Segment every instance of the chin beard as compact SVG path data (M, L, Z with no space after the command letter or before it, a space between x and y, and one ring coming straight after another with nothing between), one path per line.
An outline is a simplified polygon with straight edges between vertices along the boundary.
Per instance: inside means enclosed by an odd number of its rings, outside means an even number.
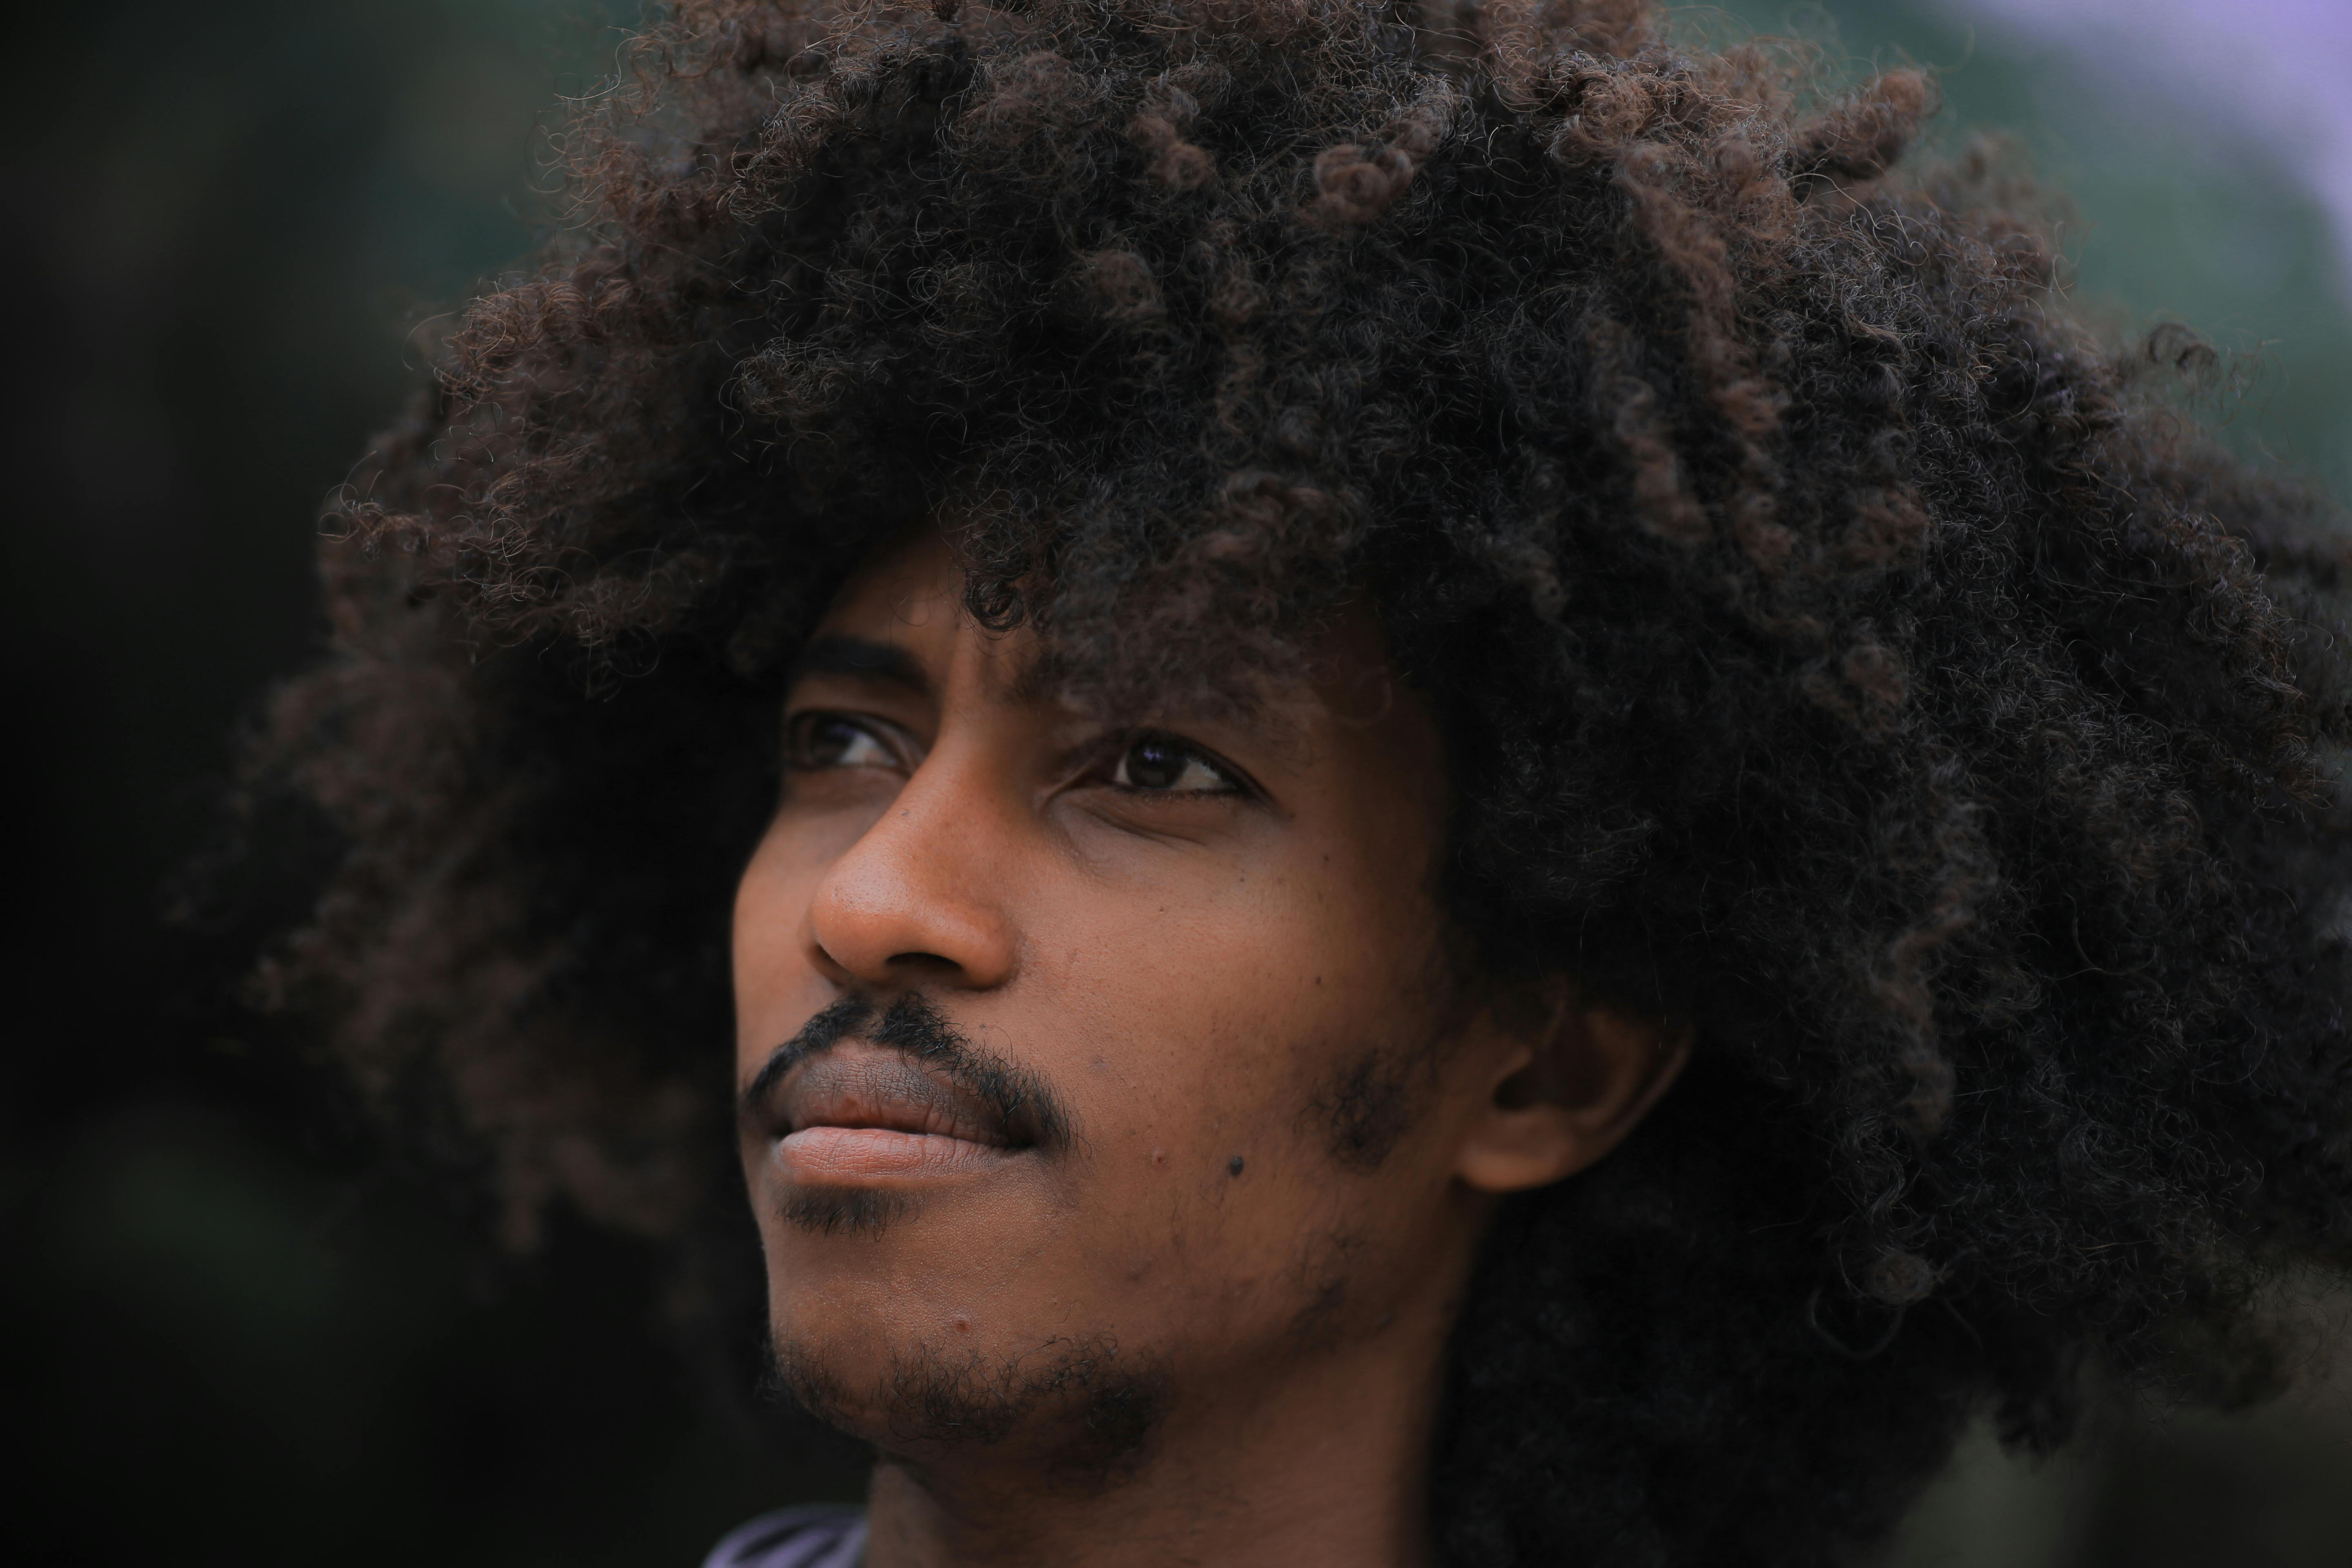
M923 1342L893 1352L889 1368L868 1395L861 1399L812 1346L772 1338L764 1393L791 1401L827 1426L875 1448L880 1460L921 1470L971 1448L1013 1444L1036 1451L1038 1473L1058 1487L1095 1492L1118 1484L1146 1463L1167 1411L1167 1377L1158 1367L1120 1354L1110 1338L1051 1340L1029 1354L992 1364L976 1352L953 1358Z
M847 1234L878 1240L893 1224L916 1210L917 1200L906 1194L856 1187L799 1189L784 1204L782 1213L786 1222L801 1229L821 1235Z

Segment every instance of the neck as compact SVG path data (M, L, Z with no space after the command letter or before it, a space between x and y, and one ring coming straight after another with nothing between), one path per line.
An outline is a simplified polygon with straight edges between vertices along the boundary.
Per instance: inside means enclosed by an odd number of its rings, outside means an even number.
M873 1479L868 1568L1159 1568L1213 1562L1225 1568L1426 1568L1434 1562L1425 1497L1443 1376L1445 1313L1404 1312L1366 1341L1304 1352L1272 1377L1261 1367L1223 1387L1181 1390L1142 1461L1107 1486L1074 1489L1013 1443L884 1463Z

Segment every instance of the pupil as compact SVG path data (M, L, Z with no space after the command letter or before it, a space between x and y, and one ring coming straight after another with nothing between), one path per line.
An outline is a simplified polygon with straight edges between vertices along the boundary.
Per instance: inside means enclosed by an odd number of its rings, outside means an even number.
M1164 742L1148 740L1135 743L1128 755L1129 780L1139 787L1160 789L1171 788L1182 776L1186 760L1183 752Z
M810 740L811 761L817 766L829 766L837 763L847 752L856 734L854 727L839 720L824 720L814 726Z

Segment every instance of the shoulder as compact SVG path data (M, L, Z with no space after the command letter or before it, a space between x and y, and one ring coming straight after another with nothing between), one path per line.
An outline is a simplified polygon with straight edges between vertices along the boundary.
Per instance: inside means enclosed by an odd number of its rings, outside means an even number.
M786 1509L762 1515L730 1532L705 1559L703 1568L856 1568L862 1562L867 1529L863 1510L839 1505L815 1505Z

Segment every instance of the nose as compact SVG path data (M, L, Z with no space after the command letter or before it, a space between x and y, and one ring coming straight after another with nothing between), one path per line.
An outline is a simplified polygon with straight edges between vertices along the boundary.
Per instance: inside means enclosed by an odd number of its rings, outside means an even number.
M1011 813L975 757L940 749L925 758L885 813L828 869L811 898L805 936L813 964L838 984L883 988L925 983L981 991L1003 985L1013 977L1018 955L1018 931L1005 906Z

